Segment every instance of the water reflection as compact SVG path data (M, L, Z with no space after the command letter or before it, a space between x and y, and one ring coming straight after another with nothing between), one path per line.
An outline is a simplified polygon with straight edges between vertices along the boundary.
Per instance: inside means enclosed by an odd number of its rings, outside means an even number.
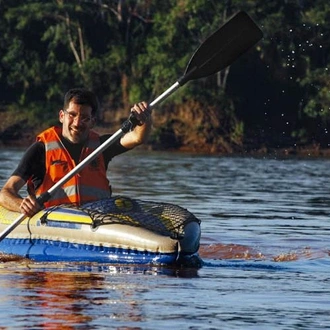
M35 329L74 329L78 326L89 328L96 324L107 327L109 321L114 320L118 322L137 322L142 321L146 318L143 295L150 290L148 283L148 277L161 276L169 276L187 278L197 277L197 269L176 269L157 267L123 266L88 264L46 264L28 263L21 261L19 268L17 263L8 262L2 264L0 282L1 287L14 288L11 292L6 292L6 300L14 302L16 312L12 317L13 324ZM25 311L22 316L21 311ZM18 297L17 292L21 293Z
M87 273L82 276L81 274L65 274L42 272L21 272L22 280L16 284L26 293L20 301L22 309L35 311L23 321L33 327L48 329L57 328L62 325L64 329L73 329L76 324L87 324L93 318L85 314L85 308L90 302L87 294L92 284L97 286L97 281L100 280L99 276Z

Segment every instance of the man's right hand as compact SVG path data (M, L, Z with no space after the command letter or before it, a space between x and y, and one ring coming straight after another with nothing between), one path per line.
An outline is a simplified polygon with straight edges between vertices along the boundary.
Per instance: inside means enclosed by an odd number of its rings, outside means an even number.
M25 216L31 217L42 209L42 208L37 201L36 197L31 195L30 195L24 198L23 199L20 205L20 211L21 213L27 215Z

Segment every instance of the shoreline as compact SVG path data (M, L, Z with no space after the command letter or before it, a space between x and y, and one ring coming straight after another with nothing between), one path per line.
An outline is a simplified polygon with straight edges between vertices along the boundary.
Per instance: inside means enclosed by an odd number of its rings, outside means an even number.
M283 147L276 148L272 147L260 147L256 146L255 148L245 148L243 146L238 150L231 152L209 152L201 149L197 150L194 148L190 148L186 146L177 148L162 148L160 145L146 144L136 148L136 150L143 151L165 152L174 153L183 153L196 155L234 157L246 157L263 158L286 159L294 158L309 159L318 159L316 158L330 159L330 148L321 148L313 146L297 147L291 147L287 148ZM0 146L5 149L8 148L27 149L34 141L34 139L24 139L24 141L20 140L21 141L8 141L4 142L0 140Z
M139 150L149 150L161 152L188 153L198 155L221 156L227 156L254 157L258 158L262 157L273 158L302 158L306 159L319 158L330 159L330 148L323 148L318 145L314 144L295 146L290 146L272 147L274 146L261 145L257 143L253 144L250 140L248 145L234 146L228 149L219 149L222 147L218 145L205 145L201 147L194 145L188 145L180 146L176 148L166 147L159 144L148 143L138 147ZM35 135L33 131L28 130L15 136L15 138L8 139L4 138L0 139L0 144L1 148L28 148L35 140ZM100 134L105 134L103 127L95 127L95 131Z

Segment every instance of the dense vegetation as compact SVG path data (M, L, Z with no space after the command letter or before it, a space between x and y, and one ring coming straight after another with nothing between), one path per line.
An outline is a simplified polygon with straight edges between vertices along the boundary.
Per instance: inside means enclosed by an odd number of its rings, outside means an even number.
M23 0L0 1L0 109L2 116L0 127L0 138L20 138L23 131L32 126L37 131L56 121L65 91L72 87L83 86L90 88L98 94L102 109L99 120L100 125L113 124L115 129L122 118L126 118L131 104L143 99L152 100L169 87L182 75L191 55L201 42L237 11L244 10L254 19L264 32L264 39L230 67L211 77L190 82L167 100L155 112L155 129L151 141L153 145L219 152L230 152L252 148L271 147L297 147L307 145L318 147L327 147L329 142L328 125L330 117L330 82L329 75L330 55L330 3L324 0L277 0L273 1L255 0L126 0L45 0L41 1Z

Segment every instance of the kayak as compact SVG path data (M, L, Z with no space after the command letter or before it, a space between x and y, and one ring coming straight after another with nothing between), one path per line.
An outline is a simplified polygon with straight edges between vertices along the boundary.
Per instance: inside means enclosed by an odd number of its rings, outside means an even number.
M144 201L121 196L111 198L85 204L81 206L69 205L61 205L44 209L33 216L26 219L5 238L0 243L0 252L17 255L40 262L65 262L69 261L126 264L179 265L201 267L201 260L198 255L199 242L201 233L200 228L200 221L191 213L185 209L173 204ZM20 213L10 211L0 206L0 231L4 230L19 217Z

